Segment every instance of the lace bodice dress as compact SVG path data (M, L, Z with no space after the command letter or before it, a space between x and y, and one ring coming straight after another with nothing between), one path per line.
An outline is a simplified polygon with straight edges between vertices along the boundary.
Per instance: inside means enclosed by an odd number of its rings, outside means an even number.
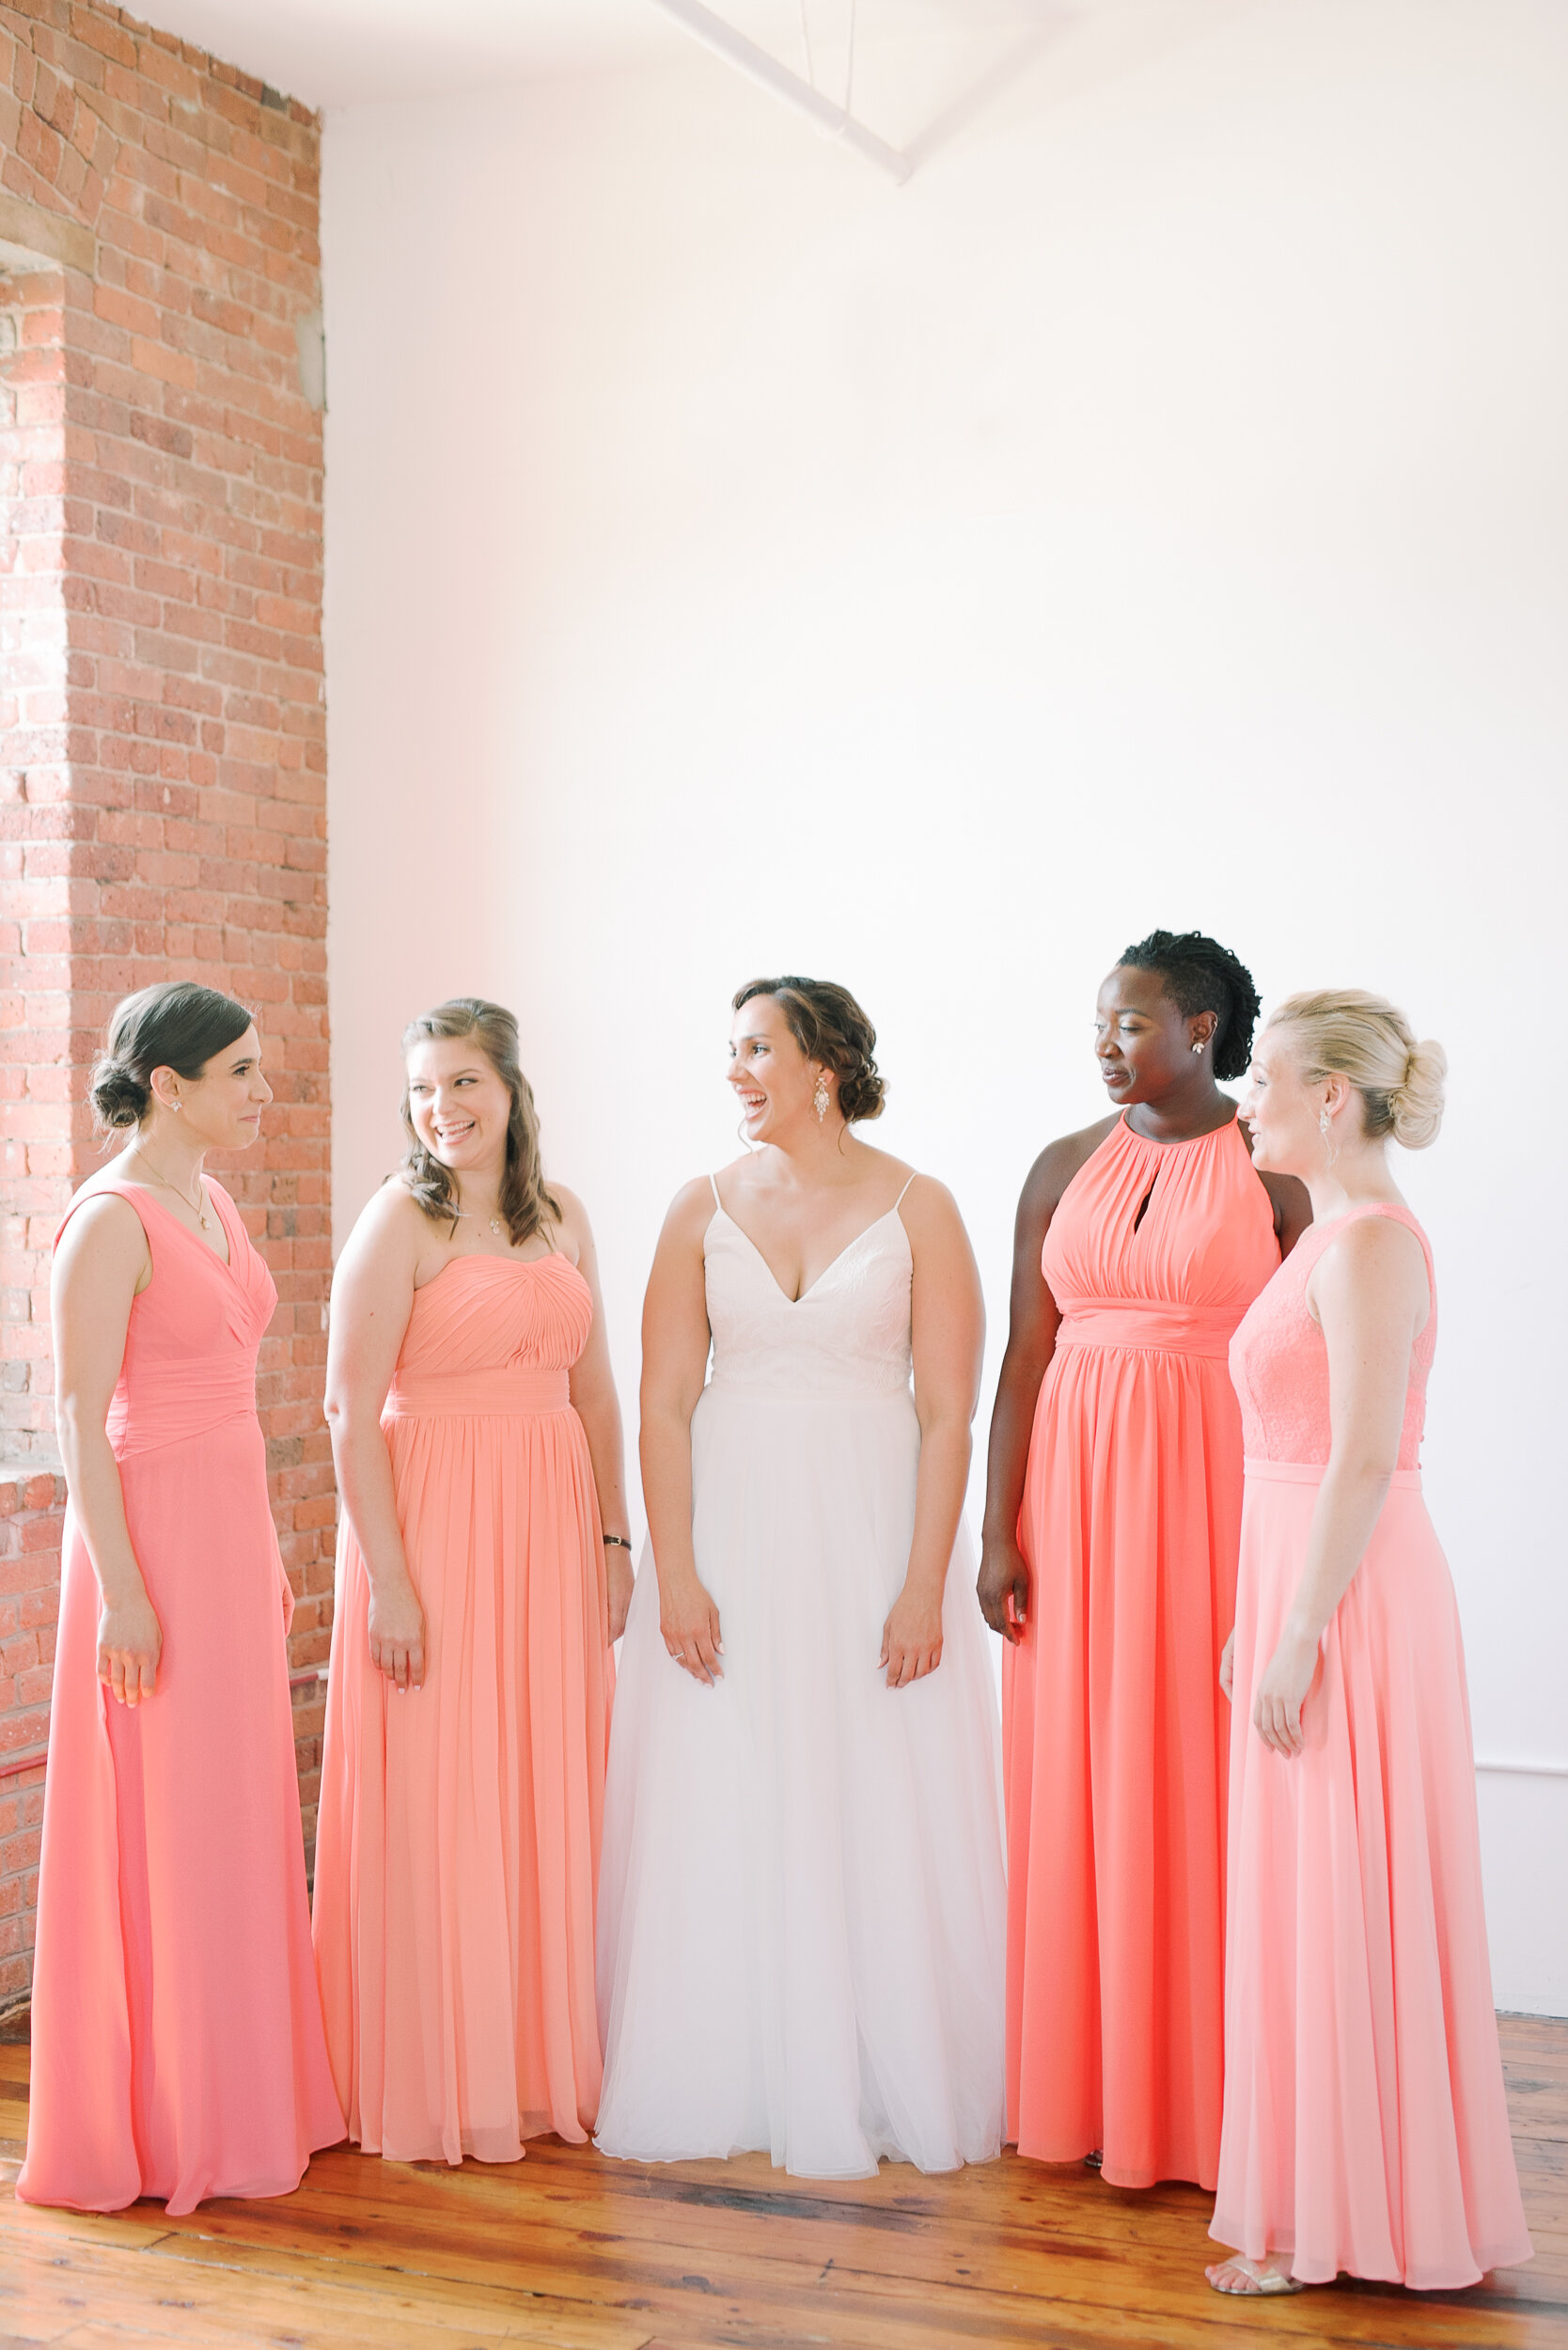
M609 2153L660 2160L761 2149L803 2175L862 2176L886 2154L938 2170L998 2152L1002 2119L1001 2002L1004 1919L996 1706L967 1537L962 1534L945 1589L943 1663L917 1685L889 1692L877 1669L883 1625L907 1568L921 1437L910 1386L912 1254L897 1208L861 1232L798 1301L790 1301L716 1193L704 1247L713 1371L692 1418L693 1535L698 1573L720 1610L725 1678L713 1689L693 1682L664 1651L654 1562L642 1560L622 1654L607 1789L599 1992L607 2060L598 2142Z
M1286 2253L1301 2281L1330 2281L1340 2271L1429 2290L1458 2288L1530 2253L1513 2158L1491 1989L1463 1645L1451 1578L1423 1499L1418 1461L1437 1322L1431 1246L1408 1209L1378 1203L1311 1228L1241 1323L1230 1351L1247 1445L1231 1718L1225 2093L1215 2237L1253 2259ZM1317 1669L1300 1712L1304 1750L1287 1759L1264 1746L1252 1724L1257 1687L1277 1649L1303 1574L1333 1439L1326 1340L1306 1300L1311 1274L1356 1217L1398 1221L1421 1242L1432 1303L1411 1354L1398 1464L1360 1561L1320 1641Z

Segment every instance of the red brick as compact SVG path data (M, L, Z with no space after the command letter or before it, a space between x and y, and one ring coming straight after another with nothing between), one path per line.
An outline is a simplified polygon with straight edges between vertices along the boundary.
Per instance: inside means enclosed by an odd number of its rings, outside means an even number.
M261 107L259 84L94 0L11 0L0 9L0 117L9 102L0 184L91 227L99 243L97 277L42 274L4 289L22 333L0 368L17 419L0 437L16 554L6 585L11 636L0 707L8 736L0 781L0 1089L7 1110L0 1161L0 1430L11 1447L49 1442L48 1253L64 1199L98 1158L85 1100L86 1073L116 997L174 969L234 985L262 1010L280 1102L263 1151L231 1176L283 1298L259 1378L280 1542L300 1598L292 1653L306 1666L326 1654L336 1499L320 1407L328 1250L321 589L321 430L298 395L293 320L318 305L319 126L303 107ZM50 1472L0 1480L0 1751L42 1743L55 1614L63 1484ZM0 1998L26 1987L42 1774L0 1782ZM321 1734L320 1689L300 1691L295 1719L306 1836L313 1839Z

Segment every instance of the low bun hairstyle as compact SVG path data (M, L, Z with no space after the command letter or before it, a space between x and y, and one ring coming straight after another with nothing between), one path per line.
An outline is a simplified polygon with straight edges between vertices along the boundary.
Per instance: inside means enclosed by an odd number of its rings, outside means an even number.
M749 980L733 995L732 1008L737 1011L752 998L764 995L777 1002L791 1032L805 1056L833 1071L838 1082L839 1107L847 1123L865 1122L882 1115L887 1087L874 1061L876 1031L850 991L837 984L796 976Z
M1403 1014L1385 997L1361 990L1332 990L1294 995L1275 1010L1267 1024L1268 1031L1290 1030L1300 1075L1310 1084L1337 1075L1346 1078L1362 1096L1366 1135L1372 1139L1390 1137L1406 1150L1425 1149L1438 1138L1444 1109L1447 1058L1442 1045L1431 1040L1418 1041Z
M138 1126L152 1104L151 1075L160 1067L168 1067L191 1083L198 1080L208 1061L242 1038L254 1021L250 1010L231 996L191 981L176 981L150 986L122 1000L110 1019L105 1046L91 1073L89 1097L97 1128L101 1133Z
M1250 1062L1252 1036L1262 1003L1250 973L1233 953L1198 931L1177 933L1158 929L1122 952L1118 967L1151 970L1160 978L1164 993L1184 1018L1208 1010L1215 1015L1212 1066L1215 1078L1227 1082L1244 1077Z

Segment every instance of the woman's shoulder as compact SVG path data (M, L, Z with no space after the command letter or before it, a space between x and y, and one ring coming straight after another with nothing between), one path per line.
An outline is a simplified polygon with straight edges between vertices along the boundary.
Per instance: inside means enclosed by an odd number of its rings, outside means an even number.
M1047 1213L1054 1209L1067 1186L1122 1123L1121 1112L1114 1112L1083 1128L1052 1140L1041 1151L1027 1174L1020 1200L1020 1211L1033 1209Z
M348 1246L355 1249L404 1245L416 1249L430 1236L434 1221L398 1171L385 1177L359 1213L352 1230Z

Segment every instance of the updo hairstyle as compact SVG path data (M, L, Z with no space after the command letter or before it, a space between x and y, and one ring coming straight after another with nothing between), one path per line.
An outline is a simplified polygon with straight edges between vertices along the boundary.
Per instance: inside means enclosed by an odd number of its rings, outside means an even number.
M1372 1140L1390 1136L1405 1150L1421 1150L1436 1140L1443 1117L1447 1056L1435 1041L1418 1041L1403 1014L1385 997L1362 990L1329 990L1293 995L1278 1006L1266 1024L1268 1032L1288 1028L1299 1074L1309 1085L1341 1075L1359 1091L1364 1107L1364 1132Z
M106 1044L91 1072L89 1098L99 1132L139 1126L152 1103L150 1078L156 1069L166 1066L190 1082L198 1080L208 1061L244 1036L254 1018L248 1008L221 992L189 981L157 983L127 997L117 1008L109 1023Z
M1247 1073L1261 1000L1249 971L1232 953L1199 931L1178 933L1157 929L1121 954L1119 966L1153 971L1161 979L1164 992L1184 1018L1211 1010L1217 1019L1213 1040L1213 1073L1220 1080L1237 1080Z
M515 1016L503 1007L480 998L449 999L407 1024L400 1042L405 1057L416 1044L426 1041L472 1038L511 1094L505 1161L498 1203L514 1249L538 1233L553 1240L549 1227L562 1221L560 1203L545 1185L541 1164L539 1122L531 1089L521 1067L519 1035ZM427 1215L436 1222L449 1222L455 1237L459 1220L457 1184L449 1169L425 1150L413 1122L406 1081L400 1112L409 1145L400 1167L405 1185Z
M833 1071L838 1080L839 1107L846 1122L864 1122L881 1116L886 1087L873 1058L877 1032L850 991L837 984L794 975L748 981L733 996L732 1008L738 1011L750 999L764 995L777 1002L791 1032L805 1057Z

